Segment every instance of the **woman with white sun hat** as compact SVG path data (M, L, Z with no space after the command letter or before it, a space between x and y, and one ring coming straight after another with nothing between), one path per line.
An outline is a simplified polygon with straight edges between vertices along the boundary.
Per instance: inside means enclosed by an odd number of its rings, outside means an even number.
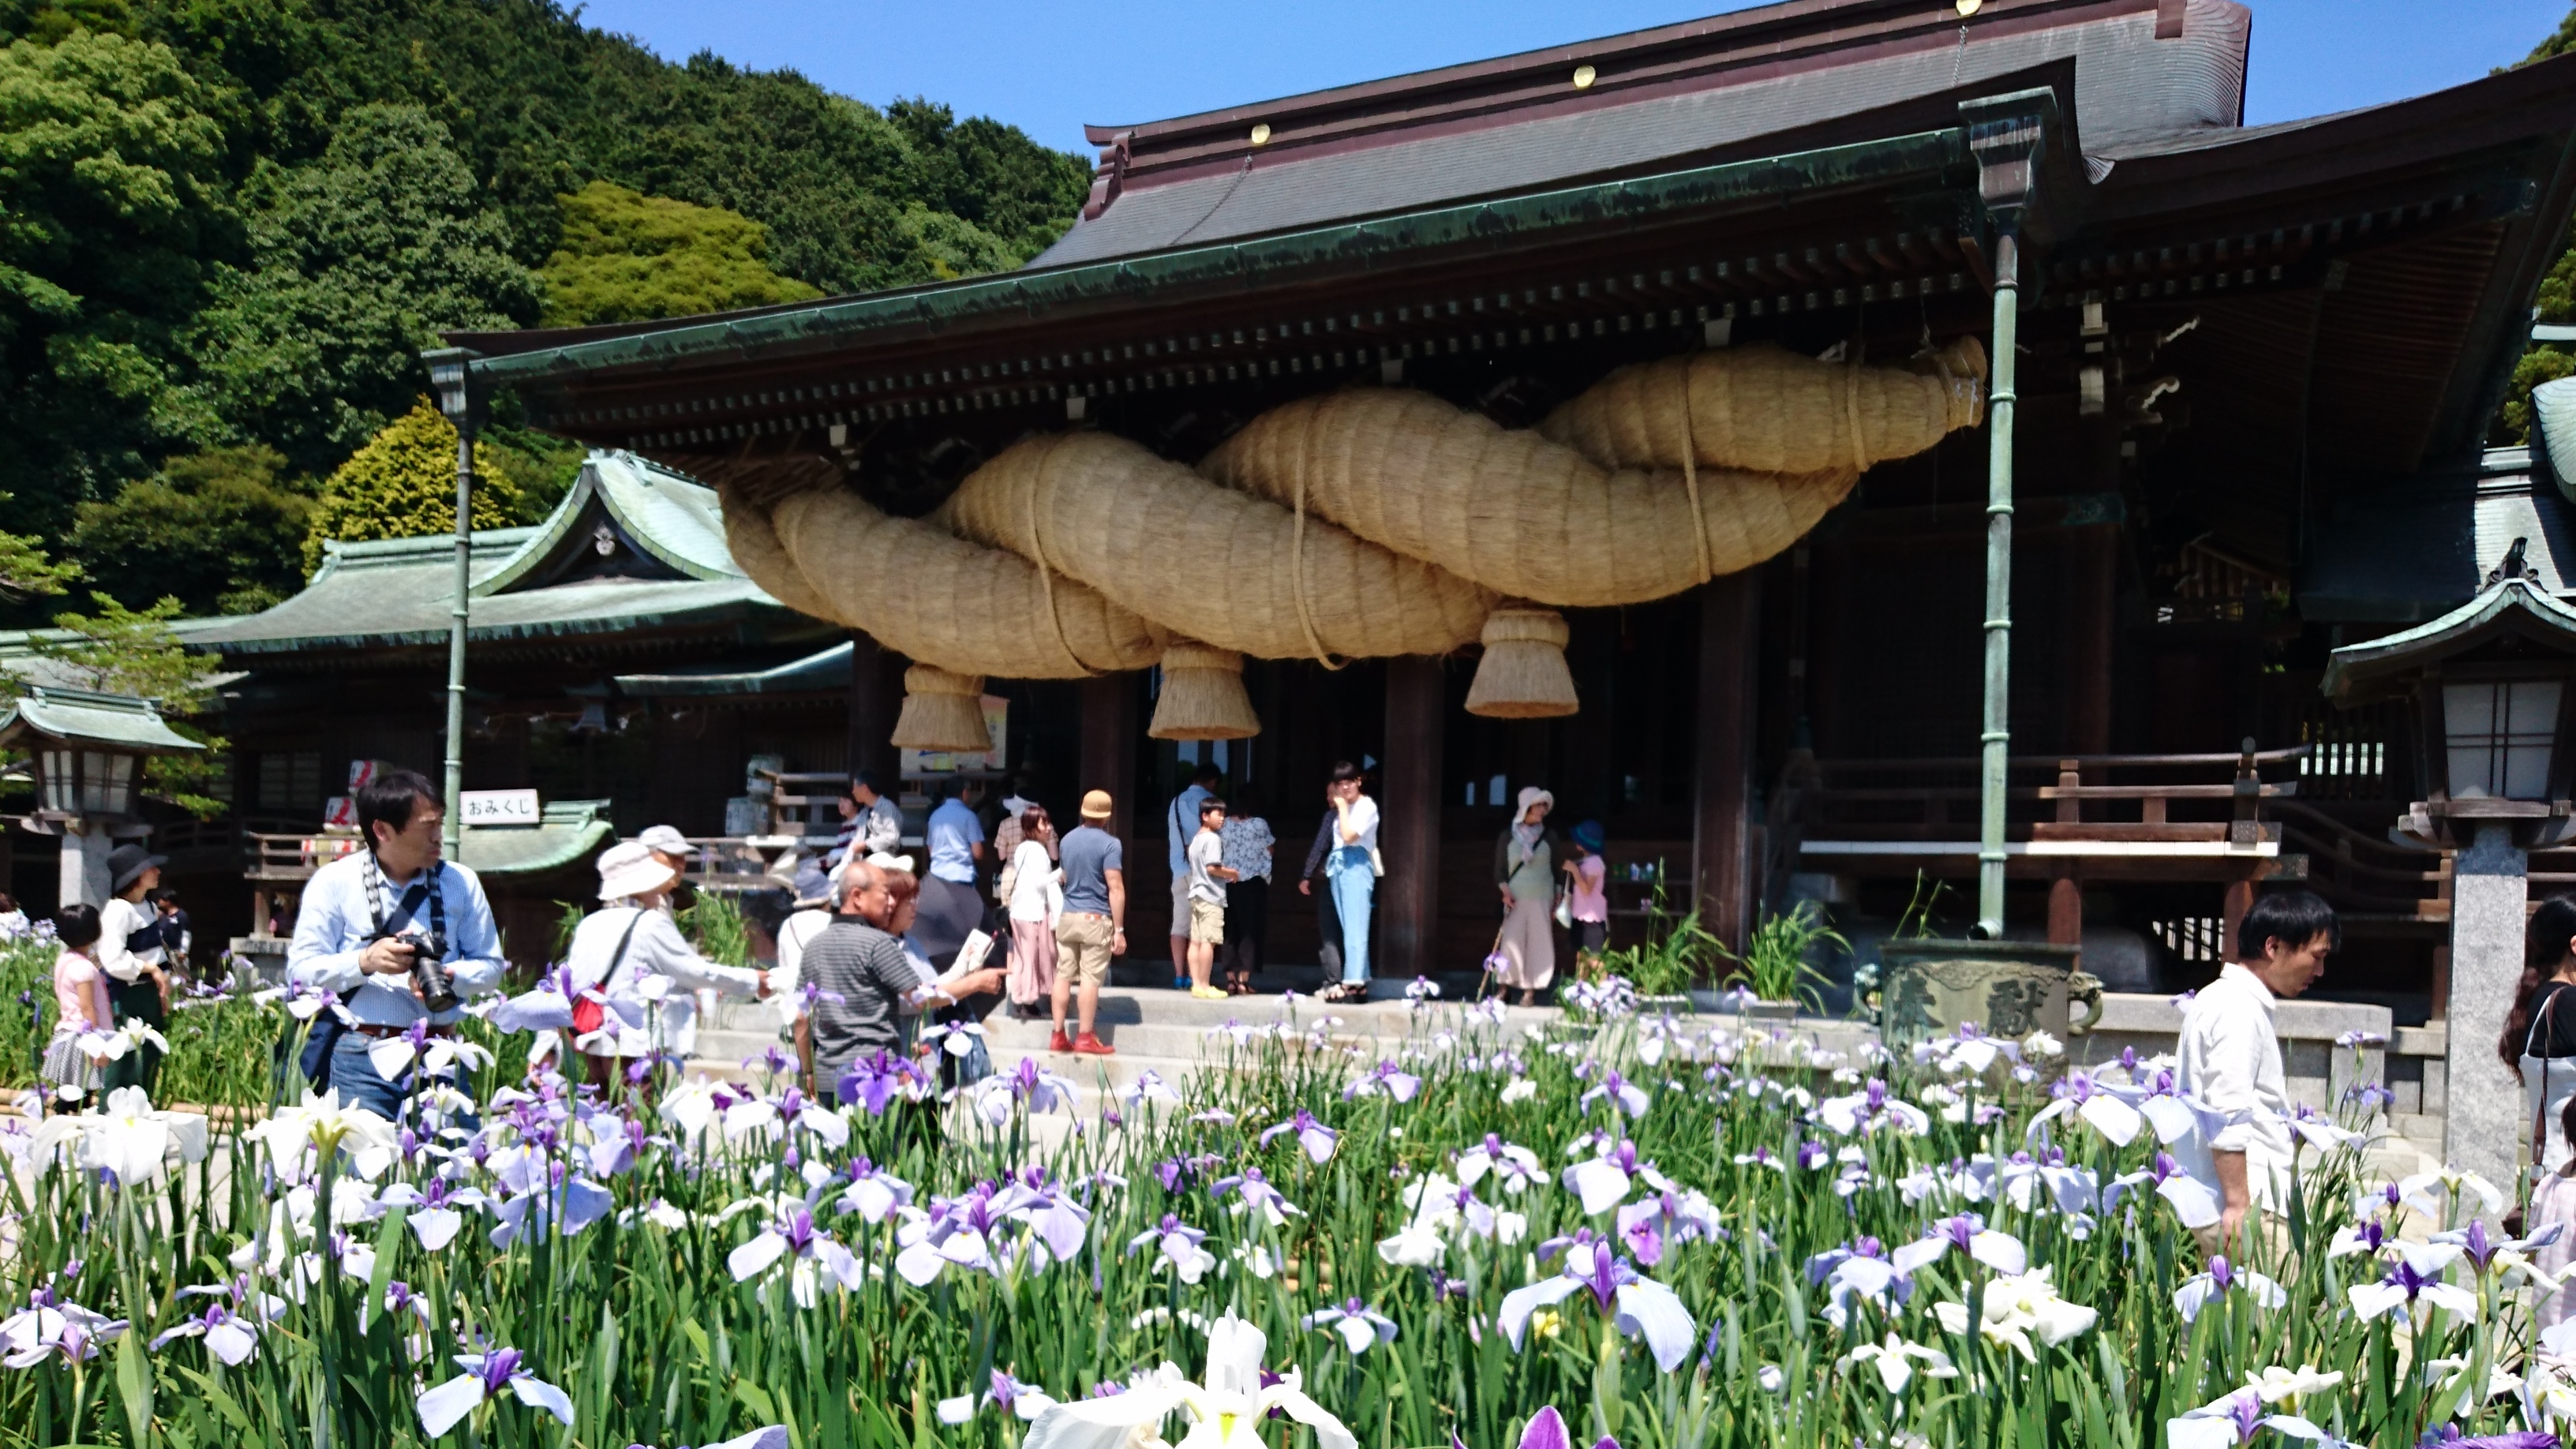
M665 907L679 873L641 840L611 846L597 859L603 908L588 915L574 931L566 964L576 995L575 1045L590 1059L594 1082L604 1078L612 1061L663 1054L685 1060L694 1050L695 991L710 989L736 996L765 998L771 992L768 972L708 962L688 943ZM593 1025L577 994L595 990L606 999L599 1021Z

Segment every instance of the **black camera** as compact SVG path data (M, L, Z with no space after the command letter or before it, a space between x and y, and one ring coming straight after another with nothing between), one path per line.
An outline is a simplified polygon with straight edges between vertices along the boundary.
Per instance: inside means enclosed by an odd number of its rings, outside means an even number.
M410 979L425 1008L433 1014L448 1010L459 1004L449 976L443 965L446 943L436 934L384 932L372 938L399 942L411 949Z

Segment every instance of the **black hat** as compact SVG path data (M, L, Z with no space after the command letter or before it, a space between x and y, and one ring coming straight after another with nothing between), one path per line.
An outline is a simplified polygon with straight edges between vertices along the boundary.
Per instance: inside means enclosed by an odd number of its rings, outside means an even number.
M129 843L113 848L108 859L112 895L120 894L142 876L147 869L167 864L168 856L151 854L140 844Z

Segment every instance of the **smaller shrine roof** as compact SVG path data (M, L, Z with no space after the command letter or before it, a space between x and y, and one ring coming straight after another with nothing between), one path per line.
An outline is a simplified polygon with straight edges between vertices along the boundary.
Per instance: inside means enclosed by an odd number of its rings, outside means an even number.
M37 685L0 715L0 743L22 743L28 735L56 741L117 746L154 753L199 752L204 746L175 732L164 722L154 702L136 697Z
M2545 481L2527 449L2499 449L2487 451L2476 470L2375 491L2347 501L2319 538L2298 584L2297 603L2301 616L2314 622L2403 623L2434 619L2474 596L2520 538L2535 588L2554 598L2576 592L2576 506Z
M628 697L802 694L847 690L849 686L854 645L846 640L814 653L764 668L746 670L720 665L684 669L663 673L622 674L615 677L619 690Z
M533 875L567 867L593 854L615 836L612 824L604 817L612 802L604 800L559 800L545 803L539 825L467 826L463 832L460 853L461 863L481 874L500 877Z
M725 548L718 495L689 478L625 452L592 453L572 490L541 526L478 531L471 543L469 640L481 642L618 633L643 628L722 623L785 609L746 577ZM232 656L288 653L307 650L434 645L449 637L454 562L452 534L326 545L324 565L301 592L256 615L182 621L174 626L185 642Z

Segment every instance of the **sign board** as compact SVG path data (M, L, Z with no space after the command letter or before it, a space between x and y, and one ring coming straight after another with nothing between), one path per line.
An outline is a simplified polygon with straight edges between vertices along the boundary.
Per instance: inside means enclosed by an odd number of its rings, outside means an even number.
M541 810L537 790L523 789L472 791L461 792L460 803L464 826L533 826L541 823Z
M325 828L355 829L357 824L356 807L352 796L332 796L326 803L324 815Z
M994 747L990 752L958 752L905 749L900 752L899 771L905 779L965 772L999 772L1008 760L1008 700L988 694L981 701L985 722Z

